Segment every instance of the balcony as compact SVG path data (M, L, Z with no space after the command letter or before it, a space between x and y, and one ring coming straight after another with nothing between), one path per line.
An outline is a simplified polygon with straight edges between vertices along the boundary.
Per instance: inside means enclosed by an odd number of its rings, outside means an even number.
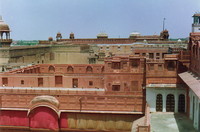
M178 60L178 54L165 54L164 56L164 60Z
M148 59L147 58L146 63L164 63L164 60L162 59Z
M12 43L12 39L0 39L0 43Z

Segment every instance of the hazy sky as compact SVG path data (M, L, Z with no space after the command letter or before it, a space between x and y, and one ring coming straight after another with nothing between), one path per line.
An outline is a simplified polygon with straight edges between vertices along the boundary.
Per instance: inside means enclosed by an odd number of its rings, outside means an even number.
M143 35L161 34L163 18L166 18L166 29L168 29L170 34L170 38L175 38L188 37L189 33L191 32L192 16L195 12L200 11L200 0L0 0L0 15L2 15L3 19L10 27L12 31L11 37L16 40L46 40L51 35L55 40L56 33L61 32L64 38L68 38L70 32L74 32L76 38L95 38L99 32L106 32L110 38L128 37L130 33L135 31L139 32Z

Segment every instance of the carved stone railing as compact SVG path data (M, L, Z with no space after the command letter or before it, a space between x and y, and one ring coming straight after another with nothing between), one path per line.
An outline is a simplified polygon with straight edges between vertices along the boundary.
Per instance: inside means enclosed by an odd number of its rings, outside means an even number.
M162 59L148 59L147 58L146 63L164 63L164 60Z
M0 42L12 42L12 39L0 39Z
M28 109L29 104L35 97L43 95L49 95L56 98L59 102L60 104L59 109L61 110L82 111L101 111L114 112L112 111L119 112L127 112L139 114L144 114L144 99L143 95L121 95L105 94L104 91L76 91L54 90L48 90L40 89L36 90L15 88L11 89L1 88L0 90L1 104L1 108L19 108Z

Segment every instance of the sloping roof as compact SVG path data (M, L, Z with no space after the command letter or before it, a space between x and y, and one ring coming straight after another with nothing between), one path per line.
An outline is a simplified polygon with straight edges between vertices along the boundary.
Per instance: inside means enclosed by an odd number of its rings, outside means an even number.
M189 87L198 97L200 100L200 77L195 76L192 72L185 72L178 75L180 76L180 77Z

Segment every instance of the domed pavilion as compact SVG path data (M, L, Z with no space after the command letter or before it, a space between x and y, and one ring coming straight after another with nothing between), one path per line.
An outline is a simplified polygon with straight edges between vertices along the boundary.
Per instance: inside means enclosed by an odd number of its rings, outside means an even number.
M8 25L3 21L1 15L0 18L0 46L3 47L9 47L12 42L12 39L10 39L10 29Z

